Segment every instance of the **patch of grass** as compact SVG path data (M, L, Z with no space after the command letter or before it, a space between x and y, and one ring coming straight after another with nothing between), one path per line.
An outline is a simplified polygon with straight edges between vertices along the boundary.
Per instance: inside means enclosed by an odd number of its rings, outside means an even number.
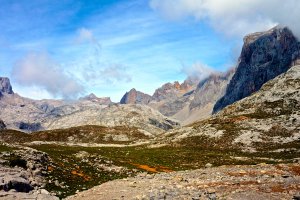
M0 139L5 142L10 143L22 143L36 141L45 141L52 142L50 141L63 142L69 142L92 143L98 143L107 144L105 143L114 144L128 144L134 141L141 139L150 139L146 135L142 133L136 128L124 126L109 127L90 125L85 126L73 127L72 128L51 130L36 132L29 134L23 132L12 130L4 130L0 132ZM124 136L128 138L128 141L120 141L116 139L113 139L113 136Z
M123 171L117 172L104 170L98 167L95 163L103 164L110 160L103 160L100 154L93 154L97 151L89 148L74 147L70 147L54 145L41 145L39 146L34 146L35 149L45 152L48 154L52 161L47 167L48 171L48 175L47 178L48 182L45 189L56 193L58 197L63 198L73 194L78 190L81 191L111 180L122 178L130 176L133 172L129 170L125 172ZM76 157L75 154L83 150L92 153L88 156L83 158Z
M53 145L48 145L30 146L36 149L48 153L52 161L48 167L49 174L47 179L52 181L46 185L46 189L58 193L58 196L62 198L73 194L78 190L88 189L104 182L133 175L138 171L154 172L173 171L193 169L204 167L208 162L214 166L227 165L242 165L257 164L262 162L271 163L277 163L269 158L282 158L283 153L270 153L266 152L256 153L245 153L238 150L229 148L221 149L217 146L211 145L208 138L193 138L184 144L155 148L148 148L145 146L116 148L118 147L73 147ZM106 171L97 167L96 162L102 164L111 163L115 166L121 166L128 169L120 172ZM87 152L88 156L84 158L79 158L74 155L81 151ZM59 180L59 183L63 182L63 187L55 185L55 180ZM285 157L287 163L289 158L296 157L292 154ZM235 159L235 157L248 157L245 160ZM206 146L198 145L198 142L207 144Z
M3 152L10 152L18 148L8 146L6 145L0 144L0 153Z

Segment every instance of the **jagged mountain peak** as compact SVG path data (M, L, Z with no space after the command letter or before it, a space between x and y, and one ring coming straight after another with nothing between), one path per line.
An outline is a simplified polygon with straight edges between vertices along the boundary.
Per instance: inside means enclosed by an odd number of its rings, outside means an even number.
M0 96L5 93L6 94L14 94L13 89L12 91L12 86L11 86L9 78L5 77L0 77Z
M126 92L122 98L121 97L120 104L148 104L152 99L153 98L149 95L142 92L138 91L134 88L133 87L130 91Z
M254 92L258 91L263 84L288 70L299 57L300 53L300 43L289 29L285 27L276 27L268 31L251 34L245 37L243 46L236 72L230 82L223 97L217 101L213 109L214 113L233 103L250 95Z

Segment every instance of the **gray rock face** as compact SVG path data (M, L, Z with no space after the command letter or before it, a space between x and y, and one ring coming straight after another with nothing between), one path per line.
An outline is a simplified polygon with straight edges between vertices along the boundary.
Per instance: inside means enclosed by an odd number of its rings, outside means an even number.
M12 89L12 87L10 83L10 80L8 78L4 77L0 77L0 96L4 95L2 94L4 93L8 94L12 94L14 93Z
M0 130L6 129L6 126L4 122L0 119Z
M288 28L282 28L276 27L266 32L251 34L244 38L244 45L239 59L239 63L236 72L230 82L223 97L219 100L217 102L214 107L213 112L217 112L229 105L250 95L260 89L263 84L269 80L274 78L282 73L287 71L293 63L299 57L300 51L300 44Z
M231 79L235 71L236 70L232 69L225 73L223 73L213 74L199 83L194 93L194 98L191 102L189 106L191 110L198 107L202 107L208 104L214 104L220 97L224 95L227 85Z
M167 98L156 103L152 101L149 105L156 108L163 114L171 117L180 121L184 124L188 124L198 120L204 119L209 117L212 113L212 109L217 100L224 95L227 86L234 73L235 69L232 69L225 73L214 73L212 74L195 85L195 81L191 82L188 78L181 86L185 85L187 86L184 94L181 94L181 96L177 96L178 94L166 92L167 95L173 94L172 98L168 97L168 99L165 94L161 96Z
M128 93L127 91L120 101L121 104L148 104L152 99L153 98L149 95L136 90L136 89L132 88Z
M53 200L58 200L58 198L52 195L47 191L42 188L46 186L46 181L45 177L47 173L47 167L50 161L48 155L42 152L37 151L30 148L24 147L23 149L15 150L12 152L0 152L0 199L30 199ZM7 162L9 164L2 165Z

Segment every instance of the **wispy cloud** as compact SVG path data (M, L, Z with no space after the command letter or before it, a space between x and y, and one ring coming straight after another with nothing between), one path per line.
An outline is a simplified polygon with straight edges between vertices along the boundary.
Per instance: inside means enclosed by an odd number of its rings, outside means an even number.
M188 66L183 66L182 71L186 76L191 78L194 79L202 80L209 76L211 74L217 72L214 69L205 64L198 62L193 64L192 65L187 67Z
M217 30L230 36L243 36L249 33L259 31L263 31L279 24L290 27L299 37L300 35L300 24L297 22L300 17L300 12L298 12L300 8L300 1L294 0L288 0L284 1L278 0L244 0L238 4L236 0L157 0L150 0L150 6L161 13L167 18L175 20L191 16L200 21L208 23Z
M55 97L62 97L67 99L75 98L80 94L84 92L84 88L77 80L70 76L66 74L62 68L46 53L29 53L23 58L16 62L12 71L12 76L15 81L23 86L27 86L29 87L33 86L42 88Z
M83 72L83 76L86 82L95 83L101 84L100 83L104 84L108 84L107 83L115 85L116 83L125 82L130 82L132 79L130 75L128 74L126 66L119 64L106 64L102 63L100 67L95 66L91 65L87 67L85 67Z

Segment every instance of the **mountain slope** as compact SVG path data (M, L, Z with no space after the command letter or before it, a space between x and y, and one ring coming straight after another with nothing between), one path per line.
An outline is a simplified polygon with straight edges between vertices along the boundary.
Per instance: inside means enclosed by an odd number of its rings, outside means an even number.
M263 151L281 151L281 149L287 149L291 148L292 151L298 151L300 147L300 65L292 67L285 73L266 83L260 90L248 97L234 103L226 108L216 115L209 119L195 123L183 128L170 131L165 136L169 142L178 142L182 144L197 145L210 148L214 147L219 148L235 148L252 151L258 150Z
M239 63L237 69L226 90L225 94L215 105L213 111L216 112L233 103L252 94L254 92L260 89L263 84L269 80L274 78L280 74L287 71L295 60L299 57L300 51L300 44L290 30L287 28L276 27L266 32L256 33L248 35L244 39L244 45L239 59Z
M77 101L49 100L34 100L22 97L12 92L11 85L5 84L5 87L2 87L1 91L4 91L0 100L0 119L2 119L6 125L8 129L20 130L24 132L31 132L74 127L86 125L117 126L135 127L149 135L156 135L166 130L173 128L178 127L179 123L162 115L158 112L145 105L113 105L109 98L99 98L92 94L82 98ZM9 83L9 79L5 79L5 83Z

